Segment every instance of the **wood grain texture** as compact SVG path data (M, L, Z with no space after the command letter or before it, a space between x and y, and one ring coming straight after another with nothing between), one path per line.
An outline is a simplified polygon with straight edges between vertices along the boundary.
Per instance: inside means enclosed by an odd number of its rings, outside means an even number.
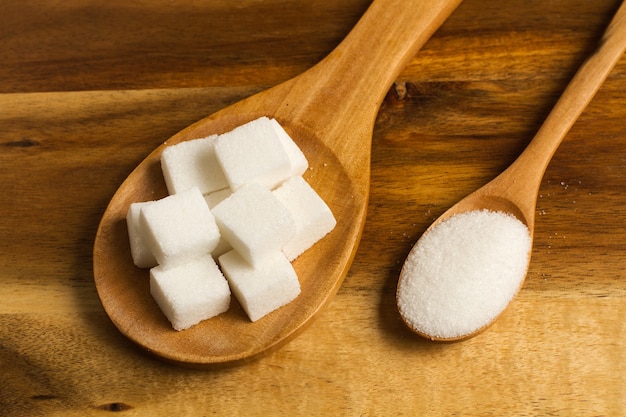
M367 7L368 1L261 2L249 0L235 2L152 1L140 2L3 2L0 7L0 180L5 190L0 205L0 415L12 416L156 415L191 415L594 415L617 416L626 414L626 262L625 237L626 61L622 59L566 138L547 169L538 201L533 259L527 281L517 299L494 326L476 338L457 344L433 344L412 335L400 321L395 306L395 287L402 262L417 238L440 213L508 166L530 140L573 74L595 45L620 2L613 0L523 1L465 0L398 78L379 112L372 145L371 187L367 221L353 266L333 302L303 334L276 352L242 366L206 371L181 369L145 355L117 332L100 306L92 280L91 252L98 220L119 184L150 151L183 127L231 103L302 72L335 47Z
M133 170L112 198L101 220L94 243L93 258L94 281L103 307L112 321L121 332L147 351L172 362L203 367L251 359L278 349L301 333L332 299L342 284L356 253L366 218L369 190L371 144L376 116L386 94L408 62L459 5L460 0L376 0L337 48L311 69L274 87L225 108L198 121L167 140L165 144L156 149ZM300 294L296 300L251 324L238 304L233 301L228 311L180 333L174 332L151 296L147 269L136 268L132 262L125 219L132 203L158 199L167 195L159 160L164 147L190 140L226 132L261 117L271 117L279 121L307 157L308 169L302 176L330 207L337 224L325 238L292 262L300 283ZM402 10L400 6L410 6L412 10Z
M476 211L487 210L509 214L525 225L533 239L539 191L546 169L556 151L582 113L587 107L614 67L621 59L626 46L626 3L623 3L615 14L593 52L586 59L566 87L534 137L515 161L493 179L456 203L435 220L424 233L424 237L436 229L440 224L458 215ZM489 327L500 316L502 309L490 316L489 321L481 327L460 335L443 337L435 333L443 329L425 332L419 328L430 319L427 309L421 309L423 313L421 318L409 313L411 308L406 305L407 298L419 296L411 282L422 279L412 271L416 252L422 243L421 238L408 256L399 278L397 294L397 303L402 320L418 334L431 340L443 342L461 341L477 335ZM523 286L526 269L515 287L516 293ZM482 271L488 271L489 266L481 265ZM507 305L514 296L504 298ZM529 256L524 263L526 268L531 260ZM500 282L491 285L496 288ZM484 288L488 292L492 288Z

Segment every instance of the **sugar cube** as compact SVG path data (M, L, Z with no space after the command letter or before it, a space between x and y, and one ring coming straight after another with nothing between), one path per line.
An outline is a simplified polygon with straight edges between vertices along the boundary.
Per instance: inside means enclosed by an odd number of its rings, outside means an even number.
M233 250L220 256L218 261L231 287L232 291L251 321L255 321L290 302L297 297L300 292L300 285L295 270L282 252L274 252L267 256L266 260L261 266L253 267L240 256L237 252Z
M296 230L295 221L287 209L270 190L258 184L253 183L243 187L214 207L213 212L221 233L224 237L241 256L253 266L258 266L263 262L265 257L273 252L278 251L292 238Z
M227 282L214 260L209 254L193 261L171 268L166 268L159 266L152 268L150 272L150 292L162 311L171 323L174 330L182 330L190 327L204 320L217 315L228 310L230 303L230 290Z
M215 248L218 243L220 235L215 219L201 193L197 187L193 187L185 191L163 198L143 207L140 212L140 221L146 232L149 247L160 265L174 266L209 253Z
M287 209L270 190L258 184L249 184L235 192L229 197L213 208L213 214L223 236L241 256L253 266L259 266L270 253L278 251L292 238L296 231L296 223Z
M169 196L155 201L132 203L126 215L133 261L136 266L150 268L150 292L174 329L182 330L228 310L232 290L252 322L294 300L300 292L300 283L291 262L334 228L336 221L328 206L302 176L308 168L308 162L303 152L276 119L261 117L223 134L185 141L165 148L161 156L161 165Z
M143 206L152 203L149 201L147 202L140 202L132 203L128 209L126 218L130 244L131 254L134 263L137 267L144 268L150 268L157 265L157 262L148 245L146 234L142 227L139 219L140 217L140 211Z
M185 141L165 148L161 156L161 165L164 177L169 194L173 194L184 191L193 186L197 186L203 194L210 193L228 187L228 183L217 160L214 146L218 138L217 134L209 137Z
M270 119L272 125L282 143L284 148L288 155L290 162L290 176L302 176L308 167L308 162L303 152L284 129L276 119Z
M289 260L292 261L331 231L336 226L336 221L330 209L324 201L303 177L293 177L283 183L280 187L273 191L273 194L285 205L292 215L296 224L296 232L293 238L283 247L283 251Z
M283 144L269 118L261 117L238 127L219 136L215 144L215 151L218 161L231 188L235 191L243 186L252 182L262 184L269 188L274 188L290 176L291 170L291 162L289 156L284 148Z

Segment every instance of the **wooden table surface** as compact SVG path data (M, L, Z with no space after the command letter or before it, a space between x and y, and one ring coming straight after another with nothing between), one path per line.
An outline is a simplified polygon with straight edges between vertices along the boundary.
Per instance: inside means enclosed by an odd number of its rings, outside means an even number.
M622 59L558 150L545 175L538 202L535 241L528 277L519 295L497 323L477 337L460 343L436 344L412 335L398 317L394 293L402 263L417 238L441 212L498 174L523 150L580 64L592 50L619 4L619 0L465 0L404 70L381 107L373 136L370 203L363 238L351 269L335 299L303 334L276 352L247 363L207 370L187 369L162 362L134 346L112 325L99 302L93 280L91 251L98 222L110 198L126 176L153 148L187 125L231 103L286 80L312 66L338 44L368 6L369 0L263 1L220 1L166 0L118 1L69 0L61 2L26 0L0 3L0 239L0 416L81 416L117 413L130 416L293 415L397 416L526 415L621 416L626 415L626 192L626 59Z

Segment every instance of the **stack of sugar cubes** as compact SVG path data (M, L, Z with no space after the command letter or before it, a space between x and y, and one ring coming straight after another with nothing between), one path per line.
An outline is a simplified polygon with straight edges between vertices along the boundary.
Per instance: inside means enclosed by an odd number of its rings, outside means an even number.
M150 268L150 292L164 314L176 330L182 330L228 310L232 291L252 322L294 300L300 292L300 283L291 262L334 228L336 221L329 207L302 176L308 167L308 162L301 150L275 119L261 117L224 134L182 142L165 148L161 157L161 165L169 195L159 200L133 203L128 210L127 223L132 257L136 267Z

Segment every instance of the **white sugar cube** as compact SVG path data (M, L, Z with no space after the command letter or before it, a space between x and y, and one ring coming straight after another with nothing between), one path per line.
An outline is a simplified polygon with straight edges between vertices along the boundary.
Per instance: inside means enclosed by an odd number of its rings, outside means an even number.
M276 119L270 119L273 127L282 143L284 148L288 155L290 162L290 176L302 176L308 167L308 162L303 152L284 129Z
M148 245L146 234L142 227L139 219L141 208L148 204L153 203L149 201L147 202L142 202L132 203L128 209L126 218L130 244L131 254L134 264L141 268L149 268L157 265L157 262Z
M193 187L188 190L163 198L141 208L140 221L145 230L149 246L159 264L165 266L175 266L211 252L217 245L220 237L220 233L214 218L203 196L197 187Z
M240 254L247 261L254 266L260 265L266 256L276 251L280 251L295 234L296 226L294 219L287 209L270 190L258 184L253 183L243 187L214 207L213 213L222 235Z
M283 251L289 260L292 261L331 231L336 226L336 221L330 209L316 191L301 176L293 177L283 183L280 187L273 191L273 194L285 205L292 215L296 224L296 232L293 238L283 247Z
M231 187L235 191L248 183L258 183L270 188L274 188L290 176L291 170L291 161L270 119L265 116L238 127L229 132L220 135L215 144L215 152L219 163Z
M300 285L295 270L282 252L274 252L266 257L266 261L259 267L253 267L242 258L237 252L233 250L219 257L220 266L229 283L234 294L251 321L255 321L282 306L290 302L297 297L300 292Z
M217 160L214 147L218 137L217 134L209 137L185 141L165 148L161 156L161 166L169 194L174 194L188 189L196 185L204 195L228 187L228 183Z
M183 330L211 317L215 316L228 310L230 303L230 290L227 282L210 254L174 268L165 268L158 266L151 269L150 274L150 290L153 297L175 330Z

